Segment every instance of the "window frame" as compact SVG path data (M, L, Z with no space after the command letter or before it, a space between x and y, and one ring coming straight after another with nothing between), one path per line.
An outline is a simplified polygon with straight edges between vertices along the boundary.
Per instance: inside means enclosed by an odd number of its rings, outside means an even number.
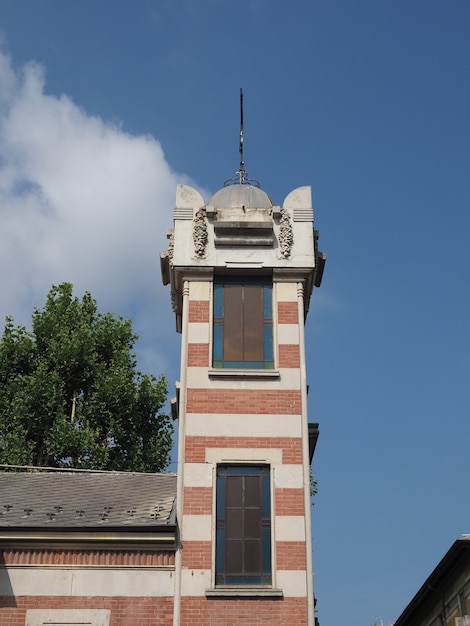
M227 589L247 588L272 589L274 577L273 523L271 477L271 466L264 463L253 462L248 464L221 463L216 466L214 575L215 589ZM243 518L241 536L231 538L227 536L229 531L229 521L228 510L232 511L232 524L237 511L241 513L239 520ZM230 496L228 478L242 478L243 503L233 503L233 494L240 486L233 482L231 506L227 502ZM247 549L251 547L258 548L258 567L256 572L247 570ZM256 522L260 536L251 536L244 531L248 522L253 529L254 510L258 510ZM254 477L258 478L258 503L253 502L253 480L250 487L247 480ZM227 561L234 556L236 560L240 559L241 567L240 571L232 571Z
M229 276L221 275L214 278L213 289L212 324L212 367L214 371L239 370L273 372L275 364L273 304L274 292L272 278L267 276ZM256 306L256 298L261 298L259 314L254 316L251 307ZM258 345L253 345L250 338L256 333L257 338L263 336ZM226 316L227 302L231 307L231 315ZM236 292L238 286L242 292L240 300ZM230 342L230 333L237 338ZM260 288L261 292L256 293L255 288ZM254 354L258 357L253 359Z

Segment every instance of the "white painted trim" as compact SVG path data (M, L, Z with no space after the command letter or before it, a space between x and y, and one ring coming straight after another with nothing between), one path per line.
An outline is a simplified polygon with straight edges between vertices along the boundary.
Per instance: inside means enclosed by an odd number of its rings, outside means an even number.
M209 368L208 373L210 378L238 379L254 380L258 381L261 379L279 379L280 375L279 370L271 369L247 369L239 368L241 369L231 368Z
M282 450L274 448L206 448L206 462L215 464L228 463L234 464L239 462L256 464L259 463L270 465L273 467L282 463Z
M218 597L235 598L239 597L258 598L283 597L283 590L270 587L249 587L243 588L234 586L235 587L215 587L206 590L206 597Z
M300 415L240 414L210 414L188 413L186 419L186 436L263 437L301 438L302 434L302 419Z
M212 536L211 528L212 524L212 515L183 515L181 530L183 543L186 541L212 541Z
M213 464L205 462L207 463L184 463L184 487L213 487Z
M27 609L26 616L25 626L42 626L50 624L94 626L109 626L111 610L107 609Z
M204 343L209 344L210 338L210 328L208 323L198 322L193 322L188 324L188 343Z
M279 370L264 370L257 375L256 370L239 370L239 372L232 370L227 371L223 370L215 370L205 367L188 367L187 377L188 381L188 387L194 389L236 389L237 391L241 389L253 389L257 390L261 387L267 391L277 391L280 389L287 389L295 391L300 390L300 372L298 368L294 367L284 367Z
M307 589L306 570L278 570L277 577L278 587L283 590L284 597L307 597Z
M274 484L275 488L303 488L303 464L284 464L276 467L274 475Z
M210 297L210 282L212 279L212 275L209 280L205 281L195 280L189 280L189 301L209 301Z
M185 409L186 403L187 377L187 355L189 316L189 286L188 281L185 281L183 287L181 352L180 375L180 407L178 423L178 463L176 505L177 528L176 537L175 566L174 598L173 621L173 626L179 626L181 613L181 581L182 559L181 533L179 516L183 510L184 461L186 418L186 413Z
M282 368L278 370L263 370L257 377L256 370L240 370L238 374L235 370L226 371L222 370L216 370L206 367L188 367L187 378L189 388L202 389L259 390L259 389L275 391L282 390L300 390L300 377L298 368Z
M311 521L310 488L309 434L308 425L306 361L305 350L305 326L301 322L305 319L304 290L304 284L300 281L297 286L298 306L299 332L301 350L300 351L300 372L302 400L302 435L304 478L304 490L305 512L304 522L305 526L306 556L307 590L307 598L308 626L314 626L315 622L314 609L315 604L314 591L313 566L313 555Z
M0 577L0 595L11 596L50 596L52 589L55 596L65 596L69 597L86 596L94 597L99 596L118 597L122 596L137 597L141 596L158 597L174 597L174 572L158 570L151 568L146 569L90 568L76 568L72 566L50 567L52 566L40 567L36 566L32 568L2 568L3 573Z
M196 596L201 597L205 596L206 589L211 588L211 571L202 569L182 569L182 596Z
M305 541L305 520L304 516L275 516L274 525L274 532L276 541Z
M297 283L289 281L290 282L278 282L275 274L274 279L274 284L276 287L276 297L277 303L282 302L297 302Z
M286 344L299 344L299 324L279 324L277 329L279 345Z

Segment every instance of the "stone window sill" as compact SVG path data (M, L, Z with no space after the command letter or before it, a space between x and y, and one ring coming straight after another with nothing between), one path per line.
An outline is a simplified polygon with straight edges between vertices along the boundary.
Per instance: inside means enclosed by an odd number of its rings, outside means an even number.
M263 378L276 379L280 377L280 373L279 370L271 369L240 369L218 368L209 368L209 377L234 378L256 379Z
M218 587L216 588L207 589L205 593L206 597L279 597L283 597L283 593L281 589L248 587Z

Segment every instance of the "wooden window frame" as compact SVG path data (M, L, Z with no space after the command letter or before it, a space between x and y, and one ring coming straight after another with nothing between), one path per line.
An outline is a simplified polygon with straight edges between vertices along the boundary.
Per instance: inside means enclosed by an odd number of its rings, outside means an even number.
M273 582L272 563L272 530L271 507L270 465L248 465L230 465L222 464L217 466L216 500L215 587L272 587Z
M272 280L249 276L235 277L222 276L214 280L213 325L213 368L218 369L249 369L270 370L274 369L273 310L273 297Z

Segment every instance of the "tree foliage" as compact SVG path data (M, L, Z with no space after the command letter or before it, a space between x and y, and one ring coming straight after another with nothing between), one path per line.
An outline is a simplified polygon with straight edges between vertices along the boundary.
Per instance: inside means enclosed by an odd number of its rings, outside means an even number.
M138 336L132 332L131 320L98 311L96 302L87 291L81 299L73 296L73 288L69 282L51 288L44 309L34 309L32 316L32 332L21 326L15 326L12 318L7 317L4 332L0 342L0 463L44 466L156 472L167 466L171 449L172 424L168 416L161 412L166 396L166 379L142 374L136 370L136 360L132 350Z
M312 501L312 505L314 504L313 499L313 497L317 495L318 491L318 484L316 475L312 469L311 467L310 470L310 494Z

